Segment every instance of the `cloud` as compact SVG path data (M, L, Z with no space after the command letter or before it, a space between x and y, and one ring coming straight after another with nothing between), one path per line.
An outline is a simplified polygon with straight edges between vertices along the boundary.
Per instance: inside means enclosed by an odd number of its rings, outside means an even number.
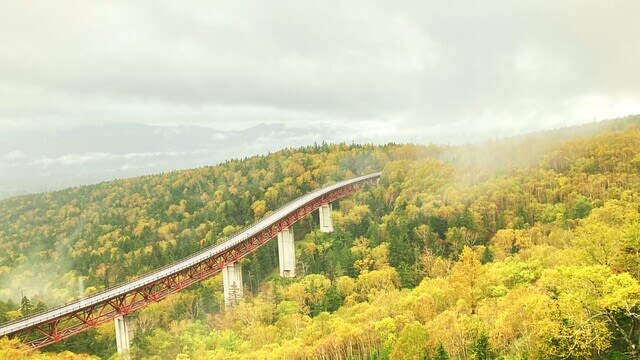
M8 152L5 156L5 159L9 161L10 162L18 161L22 159L26 158L26 154L22 151L18 150Z
M599 118L639 112L640 84L640 23L635 19L640 7L638 1L622 0L612 4L595 0L554 2L493 0L481 3L420 1L326 1L315 3L292 1L253 2L201 1L79 2L62 0L53 5L48 3L5 2L0 7L0 40L4 49L0 62L0 133L17 128L57 128L91 124L134 122L159 125L201 125L223 130L240 130L263 122L325 128L335 138L353 137L356 142L377 141L461 142L526 131L584 122ZM58 161L90 161L79 157Z
M42 157L33 161L32 165L55 166L72 166L98 162L142 159L149 158L167 158L187 155L187 152L148 152L136 153L116 154L100 152L85 152L87 153L75 154L68 154L57 157ZM127 166L126 169L132 168L132 166Z

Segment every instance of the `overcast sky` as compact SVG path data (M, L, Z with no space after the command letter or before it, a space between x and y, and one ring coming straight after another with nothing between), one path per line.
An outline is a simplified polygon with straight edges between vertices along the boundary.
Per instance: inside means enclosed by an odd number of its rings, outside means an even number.
M640 1L575 1L341 1L58 1L1 1L0 12L0 138L20 129L66 129L82 125L133 123L153 125L199 125L222 131L241 130L260 124L276 123L295 128L324 129L315 140L373 142L401 141L459 143L640 113Z

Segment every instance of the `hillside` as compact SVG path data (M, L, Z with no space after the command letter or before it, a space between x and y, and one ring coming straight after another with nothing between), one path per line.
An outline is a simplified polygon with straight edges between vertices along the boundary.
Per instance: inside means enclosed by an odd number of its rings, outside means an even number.
M56 190L78 185L91 184L116 178L127 178L138 175L159 173L163 171L194 168L222 162L227 159L266 153L281 148L281 143L270 140L286 138L289 146L307 145L311 133L325 139L327 130L319 128L304 129L293 127L286 127L282 124L263 124L236 131L225 131L195 126L156 126L133 123L103 124L102 123L58 129L37 129L3 132L0 144L0 193L0 199L15 195ZM253 139L249 145L245 139Z
M640 356L640 116L588 126L463 147L400 145L318 145L228 162L217 166L116 181L0 201L0 300L0 322L88 294L176 260L223 238L291 199L333 181L382 169L381 185L370 188L334 205L335 233L326 234L315 231L313 218L296 225L299 277L288 281L273 275L278 261L274 243L244 260L245 282L250 295L233 310L221 312L221 282L218 276L135 314L134 357L155 359L294 358L497 358L631 358ZM112 327L107 326L46 349L51 353L65 349L108 357L115 352ZM0 341L0 355L26 351ZM38 354L46 358L74 355Z

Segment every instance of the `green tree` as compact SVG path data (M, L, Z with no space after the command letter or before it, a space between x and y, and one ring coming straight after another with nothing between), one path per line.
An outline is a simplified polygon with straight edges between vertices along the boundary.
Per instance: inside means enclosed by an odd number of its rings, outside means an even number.
M428 334L426 328L418 322L413 322L403 327L405 328L401 331L392 351L391 356L392 359L411 359L420 360L428 358L427 343Z
M434 360L449 360L450 358L448 353L444 347L442 343L440 343L436 349L434 357Z

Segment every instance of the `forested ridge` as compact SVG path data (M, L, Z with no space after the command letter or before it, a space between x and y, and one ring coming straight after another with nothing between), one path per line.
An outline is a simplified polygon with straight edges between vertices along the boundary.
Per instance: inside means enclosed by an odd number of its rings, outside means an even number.
M295 225L298 278L282 279L277 276L277 249L274 241L242 261L247 297L236 307L222 312L222 283L218 275L133 315L133 357L143 359L251 359L255 358L430 359L634 359L640 355L640 117L631 117L598 124L470 146L368 145L322 144L224 163L216 166L116 181L0 201L0 322L80 297L170 263L219 241L297 196L339 180L382 170L381 182L333 205L334 233L319 233L316 214ZM105 357L116 356L113 325L106 325L36 353L8 340L0 340L0 358L85 359L85 355L57 352L63 349Z

